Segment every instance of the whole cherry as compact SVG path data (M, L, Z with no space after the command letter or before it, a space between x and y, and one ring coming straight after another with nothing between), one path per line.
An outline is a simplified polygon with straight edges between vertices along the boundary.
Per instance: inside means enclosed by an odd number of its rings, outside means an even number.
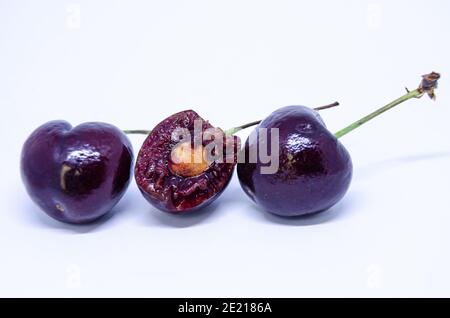
M130 181L130 176L133 157L132 146L124 133L112 125L99 122L84 123L74 128L66 121L50 121L37 128L28 138L23 145L21 157L21 175L27 191L35 203L48 215L62 222L78 224L92 222L109 212L118 202L125 192Z
M277 110L261 122L255 131L256 136L249 138L245 144L243 151L246 155L245 162L239 163L237 169L239 179L243 189L247 195L269 212L284 216L292 216L313 213L327 209L332 206L342 198L348 189L352 175L352 163L349 153L335 136L327 130L326 126L317 112L310 108L302 106L288 106ZM255 156L257 160L250 162L250 153L263 151L262 147L268 145L268 152L277 151L278 167L276 171L264 173L263 168L268 165L259 155ZM277 139L277 149L271 147L271 143L261 143L262 133L267 131L267 140Z
M328 209L337 203L346 193L350 185L352 174L352 162L348 152L338 139L361 125L403 102L412 98L419 98L425 94L434 99L434 90L437 86L437 81L441 76L434 72L423 76L418 88L407 93L383 107L355 122L334 134L329 132L320 116L314 110L301 106L291 106L278 109L261 122L257 128L245 143L242 156L245 160L239 162L237 168L240 184L247 195L255 202L267 211L280 216L298 216L320 212ZM278 169L268 173L263 172L268 163L262 159L261 150L271 152L277 151ZM266 140L272 140L275 134L277 139L276 147ZM267 132L267 139L261 139L261 134ZM250 160L252 152L256 152L255 160Z

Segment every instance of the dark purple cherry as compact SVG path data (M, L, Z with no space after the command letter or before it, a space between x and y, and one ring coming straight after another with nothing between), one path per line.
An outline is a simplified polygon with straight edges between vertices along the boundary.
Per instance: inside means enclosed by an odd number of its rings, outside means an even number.
M248 138L243 151L244 162L239 161L237 169L240 182L243 189L254 201L269 212L282 216L299 216L323 211L333 206L344 196L350 185L352 174L352 164L349 154L338 139L370 120L401 103L412 98L419 98L425 94L434 99L434 91L437 86L437 81L441 76L437 73L433 72L423 76L418 88L405 94L397 99L333 134L328 130L317 112L306 107L300 106L290 106L279 109L263 120L254 132L258 138ZM275 157L279 162L278 168L272 173L263 172L261 168L267 165L266 160L261 160L261 151L270 154L275 150L279 150L279 155ZM272 149L271 138L276 132L271 132L272 127L279 130L279 147ZM259 138L261 133L266 133L259 128L266 128L268 137L266 142ZM251 151L256 151L257 156L250 157Z
M219 128L215 128L192 110L187 110L175 114L165 119L154 128L143 143L137 158L135 168L135 178L138 186L146 199L157 208L163 211L175 213L182 213L199 209L206 206L215 200L224 190L230 181L236 162L238 147L238 137L228 136ZM223 155L222 160L209 160L209 150L214 142ZM172 137L178 131L183 131L193 138L184 142ZM201 135L207 133L215 133L223 139L205 138ZM195 122L199 123L199 136L195 129Z
M116 205L123 195L129 183L133 158L132 147L127 137L118 129L112 125L98 122L84 123L74 128L68 123L64 121L51 121L36 129L28 138L23 146L21 158L21 172L23 181L30 196L39 207L50 216L60 221L70 223L87 223L95 220L107 213Z
M243 189L252 199L266 210L272 213L283 216L295 216L313 213L325 210L332 206L342 198L349 187L352 175L352 163L348 152L333 134L329 132L319 115L315 110L302 106L289 106L277 110L260 123L256 130L257 138L248 138L243 151L247 153L245 163L239 163L237 168L239 179ZM267 128L267 141L277 136L271 132L272 127L278 129L279 137L279 167L275 173L264 173L261 169L267 163L262 163L260 153L264 149L258 149L257 161L253 163L249 162L249 153L264 145L258 142L260 132L259 128ZM272 149L268 141L268 154L277 149Z

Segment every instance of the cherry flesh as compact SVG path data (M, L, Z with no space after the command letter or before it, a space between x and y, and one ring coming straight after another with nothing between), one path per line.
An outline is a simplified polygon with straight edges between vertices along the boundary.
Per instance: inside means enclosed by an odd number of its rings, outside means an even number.
M143 195L151 204L162 211L174 213L183 213L196 210L208 205L218 198L227 186L232 176L236 162L238 147L238 138L233 136L226 136L220 128L215 128L208 122L204 120L195 112L191 110L186 110L170 116L158 124L150 133L144 142L137 157L135 168L135 177L137 184ZM221 143L224 156L222 162L208 160L206 153L208 148L213 140L202 139L195 143L195 122L200 122L201 133L208 131L215 131L224 138ZM173 138L174 131L186 130L193 138L187 141L181 142ZM194 160L196 156L200 160Z

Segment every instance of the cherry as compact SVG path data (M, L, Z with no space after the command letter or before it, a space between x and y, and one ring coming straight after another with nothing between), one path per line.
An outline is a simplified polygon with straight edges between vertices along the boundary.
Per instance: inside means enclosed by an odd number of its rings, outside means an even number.
M434 99L434 90L440 75L434 72L423 76L420 86L415 90L409 91L404 95L383 107L355 122L334 134L328 131L320 116L314 110L301 106L291 106L282 108L274 112L261 122L253 134L246 142L243 151L244 162L239 161L237 168L239 180L243 189L252 200L269 212L282 216L297 216L320 212L332 207L344 196L350 185L352 173L352 165L350 155L338 139L363 124L399 104L412 98L419 98L425 94ZM264 168L268 163L261 159L261 149L267 148L269 152L277 151L278 168L272 173L264 173ZM278 132L278 147L274 147L266 141L261 141L261 128L267 128L268 141ZM249 159L253 150L258 154L253 162ZM271 132L271 128L278 129Z
M146 199L157 208L163 211L175 213L183 213L196 210L212 203L226 188L231 178L236 162L239 141L237 137L226 135L220 128L215 128L192 110L186 110L168 117L158 124L151 132L143 131L125 131L129 133L149 133L142 146L136 160L135 171L135 178L139 188ZM184 140L179 140L177 133L185 133ZM205 134L214 135L212 139L204 138ZM219 158L210 158L214 155L219 155Z
M94 221L110 211L118 202L125 192L130 180L131 167L133 159L132 147L127 137L118 129L112 125L98 122L84 123L74 128L66 121L50 121L37 128L24 143L21 158L21 172L23 181L29 194L35 203L48 215L60 221L70 223L86 223Z
M342 198L349 187L352 175L352 165L350 155L341 143L328 130L317 112L308 107L300 106L288 106L277 110L261 122L256 131L256 138L248 138L243 151L246 155L245 162L237 165L238 176L243 189L255 202L262 206L268 211L279 215L290 216L312 213L324 210L332 206ZM256 162L250 162L250 153L262 145L261 140L261 128L266 128L268 141L275 137L270 128L278 128L279 139L278 160L278 170L274 173L263 173L260 169L266 165L258 155ZM269 151L277 150L269 147Z

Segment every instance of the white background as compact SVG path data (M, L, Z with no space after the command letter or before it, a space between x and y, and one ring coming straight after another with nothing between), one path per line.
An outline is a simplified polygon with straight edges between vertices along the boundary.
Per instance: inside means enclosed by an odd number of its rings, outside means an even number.
M0 1L0 130L1 134L0 231L0 296L403 296L450 296L450 165L450 70L448 37L450 8L449 1L256 1L244 0L210 1ZM321 113L332 132L404 93L404 87L416 88L421 75L435 70L443 73L436 103L427 98L409 101L341 139L354 161L354 178L347 196L329 212L293 221L271 216L259 210L242 192L236 177L216 204L202 212L181 217L157 212L141 195L133 182L111 217L89 226L70 226L52 220L36 208L26 194L19 175L19 155L23 141L39 125L51 119L65 119L75 124L87 121L108 121L123 129L150 128L172 113L191 107L215 125L225 128L262 118L278 107L295 104L317 106L339 100L341 107ZM131 136L136 153L144 136Z

